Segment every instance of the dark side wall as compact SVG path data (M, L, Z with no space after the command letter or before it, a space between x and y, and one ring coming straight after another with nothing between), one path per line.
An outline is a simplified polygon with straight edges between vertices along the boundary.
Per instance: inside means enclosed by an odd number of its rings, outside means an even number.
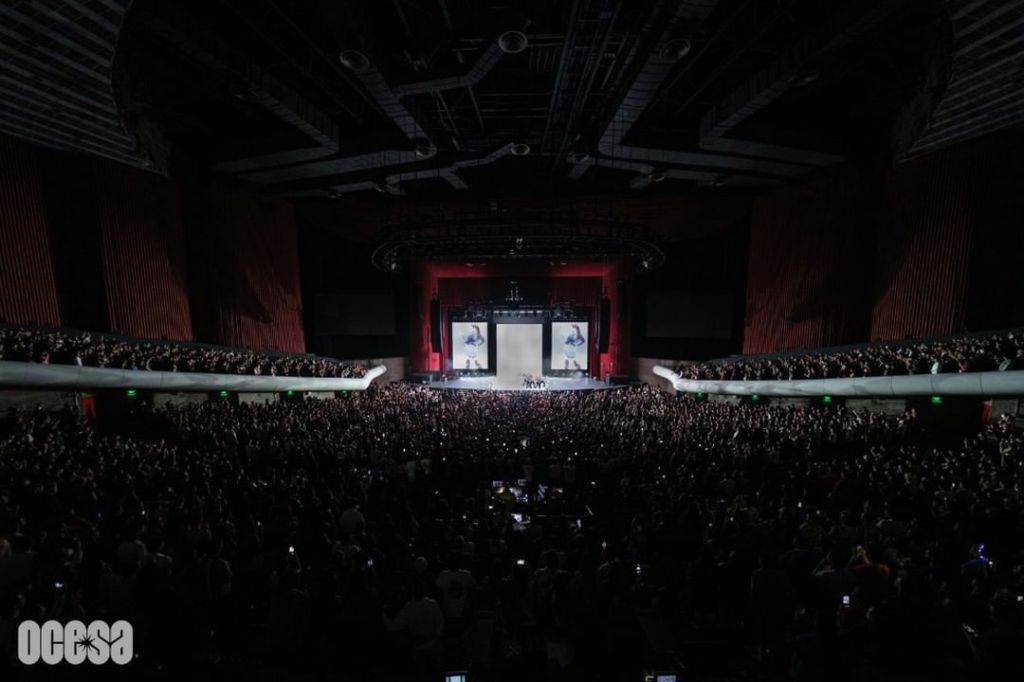
M303 313L294 209L287 200L213 190L205 184L182 185L172 179L84 156L37 148L5 137L0 140L0 306L0 318L12 323L57 325L136 337L200 341L265 350L304 351Z
M892 169L864 173L846 167L757 197L752 214L743 352L760 353L883 339L952 334L965 330L997 329L1024 324L1024 299L1019 294L1019 264L1024 258L1024 185L1021 156L1024 151L1024 133L1018 130L990 136L908 161Z

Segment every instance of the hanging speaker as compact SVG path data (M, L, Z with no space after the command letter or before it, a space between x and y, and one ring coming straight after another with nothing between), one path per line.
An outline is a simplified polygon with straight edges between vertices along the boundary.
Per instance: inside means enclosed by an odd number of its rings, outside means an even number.
M441 305L439 299L432 299L430 302L430 332L431 348L432 352L441 352L442 341L441 340Z
M611 301L607 298L602 298L599 305L598 336L598 352L603 353L607 353L609 349L610 323L611 319Z

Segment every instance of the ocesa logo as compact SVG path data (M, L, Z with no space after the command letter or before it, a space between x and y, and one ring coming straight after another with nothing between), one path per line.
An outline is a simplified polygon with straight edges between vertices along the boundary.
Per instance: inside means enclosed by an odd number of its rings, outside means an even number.
M133 659L133 627L126 621L120 620L108 625L102 621L93 621L87 625L81 621L73 620L65 624L52 620L40 624L33 621L25 621L18 627L18 657L22 664L32 665L40 661L53 666L64 661L75 666L87 662L98 665L110 662L120 665L126 664Z

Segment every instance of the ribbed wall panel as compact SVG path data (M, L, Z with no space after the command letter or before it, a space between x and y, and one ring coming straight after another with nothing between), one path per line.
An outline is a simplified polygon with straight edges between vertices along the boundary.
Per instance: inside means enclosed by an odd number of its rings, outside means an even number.
M191 341L192 333L181 217L181 200L177 186L167 178L100 161L97 165L97 199L102 263L110 325L113 332L132 336Z
M0 320L22 324L39 324L60 326L61 320L45 206L36 154L31 147L8 138L0 137Z
M305 352L299 262L295 218L292 206L284 200L241 194L231 194L213 199L207 210L204 261L194 266L207 268L204 279L212 284L212 291L202 291L202 297L211 296L217 339L222 344L256 349L295 352ZM344 267L345 254L338 254L338 267Z
M898 167L887 175L874 286L875 293L871 323L871 338L892 339L957 333L963 328L972 238L974 228L981 162L977 149L962 145Z
M778 190L758 198L753 206L743 353L762 353L843 343L854 339L863 326L858 324L859 293L864 285L862 263L857 262L866 237L859 233L861 225L860 185L854 175L845 174Z

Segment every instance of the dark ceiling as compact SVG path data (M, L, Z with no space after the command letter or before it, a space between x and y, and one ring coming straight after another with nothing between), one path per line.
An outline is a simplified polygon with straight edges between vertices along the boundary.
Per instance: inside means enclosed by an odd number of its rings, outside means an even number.
M96 82L109 81L114 101L96 85L89 92L108 117L82 133L57 106L35 124L15 126L17 105L39 95L27 93L0 108L0 128L38 142L103 155L163 172L212 172L234 185L290 197L337 197L354 192L417 197L679 192L689 186L760 188L786 182L835 164L883 165L1024 119L1020 81L1024 0L528 0L517 2L454 0L78 0L74 3L40 0L1 9L27 37L3 48L25 60L23 71L46 66L38 50L70 54L62 33L80 41L106 30ZM74 89L73 77L58 71L49 65L51 85ZM114 142L105 146L103 128Z

